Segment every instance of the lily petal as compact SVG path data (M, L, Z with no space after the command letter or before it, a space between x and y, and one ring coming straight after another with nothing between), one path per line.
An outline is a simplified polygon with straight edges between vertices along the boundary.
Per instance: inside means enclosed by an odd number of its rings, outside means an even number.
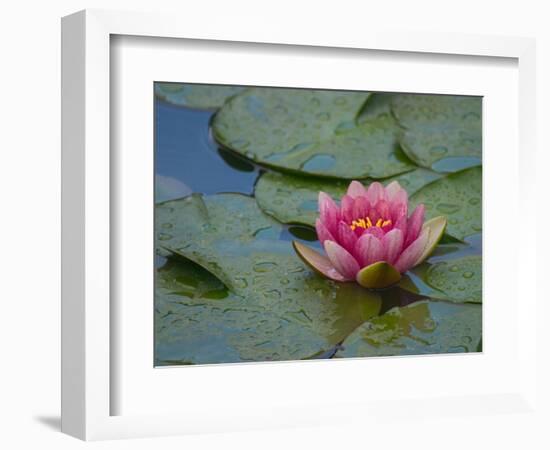
M393 228L398 229L402 231L404 238L407 234L407 230L408 228L407 224L408 220L406 216L401 216L401 217L397 219Z
M414 240L416 240L419 234L424 220L425 208L423 204L419 204L415 209L408 220L407 225L407 232L404 245L406 247L410 245Z
M429 220L423 225L422 230L429 230L429 237L424 251L413 265L414 267L424 261L433 251L437 245L444 234L447 223L446 218L442 216L438 216Z
M358 263L352 255L345 249L337 243L333 241L325 241L324 246L326 252L330 261L336 270L346 279L354 279L360 267Z
M354 201L353 210L353 216L356 218L364 218L368 216L369 208L370 206L368 201L366 197L362 196L363 197L356 197Z
M390 202L394 200L395 196L399 193L404 190L397 181L393 181L385 187L386 197L386 199Z
M384 198L385 198L385 192L384 188L382 184L378 182L374 182L369 185L369 186L367 190L367 198L369 201L371 205L375 205L378 201Z
M385 233L384 232L381 228L377 227L374 226L369 228L362 233L362 235L370 234L379 239L382 239Z
M401 254L397 260L395 264L395 268L401 273L405 273L408 269L412 268L419 259L423 253L427 245L430 233L430 229L425 229L420 233L419 237L408 246Z
M293 241L293 246L295 251L302 261L319 274L336 281L349 281L338 272L333 266L328 258L309 247L297 241Z
M381 242L384 249L384 260L391 264L395 262L402 250L404 239L402 231L399 229L393 229L384 235Z
M372 289L382 289L394 284L401 279L401 274L396 269L396 268L386 262L377 262L361 269L357 274L356 279L357 283L364 287Z
M340 219L340 211L338 207L331 197L327 194L320 191L318 200L319 204L320 218L323 223L327 229L333 233L336 229L338 223Z
M355 201L352 197L348 195L344 195L341 200L341 219L350 224L355 217L354 214L354 205Z
M390 205L386 200L382 199L383 200L379 200L375 207L376 210L378 214L378 216L376 220L378 220L378 218L383 218L381 219L386 220L389 216L390 218Z
M407 217L408 213L408 195L406 191L401 189L396 193L395 193L392 200L389 200L390 206L390 215L391 219L395 222L399 218L403 216Z
M334 236L332 234L327 228L321 220L322 219L317 219L316 222L315 226L318 238L322 245L326 240L335 240Z
M350 227L346 222L340 221L338 228L338 243L353 254L353 250L355 246L356 242L358 238L354 231L352 231Z
M378 238L371 234L363 234L357 241L355 249L362 266L367 266L383 259L384 257L384 252L381 241Z
M367 192L367 191L363 184L358 181L353 180L350 184L347 190L347 195L355 199L355 198L359 197L366 196Z

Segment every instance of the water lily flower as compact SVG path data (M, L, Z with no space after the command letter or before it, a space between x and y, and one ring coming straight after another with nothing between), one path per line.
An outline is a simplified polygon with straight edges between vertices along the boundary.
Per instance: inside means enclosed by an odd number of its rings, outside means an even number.
M317 235L326 253L326 256L297 241L293 242L294 249L303 261L318 273L333 280L341 282L354 281L367 288L385 288L399 281L403 273L425 260L432 252L443 235L446 225L446 219L442 216L434 218L424 223L425 208L423 204L418 205L412 213L408 216L408 196L406 191L395 181L384 187L380 182L373 182L367 188L358 181L352 181L338 206L329 195L323 192L319 192L319 208L320 216L316 222Z

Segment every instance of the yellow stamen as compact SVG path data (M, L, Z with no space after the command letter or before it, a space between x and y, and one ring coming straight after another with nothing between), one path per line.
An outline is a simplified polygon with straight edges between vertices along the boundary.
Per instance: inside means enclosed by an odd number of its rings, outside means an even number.
M390 219L384 220L380 218L374 225L371 220L369 216L365 218L360 218L352 221L350 227L353 232L358 227L365 229L368 229L374 226L381 228L392 224L392 222Z

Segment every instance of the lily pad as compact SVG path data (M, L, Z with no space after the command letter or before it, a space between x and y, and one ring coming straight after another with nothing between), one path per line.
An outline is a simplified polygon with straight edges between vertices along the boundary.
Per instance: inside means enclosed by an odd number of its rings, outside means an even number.
M192 195L184 199L166 202L157 206L158 245L174 254L188 259L203 267L223 282L232 293L253 303L255 308L260 308L281 319L283 323L300 324L304 332L301 338L292 331L292 340L310 340L310 336L315 336L315 343L308 342L298 354L281 356L280 360L311 357L309 350L312 346L318 346L317 351L327 351L342 340L357 326L380 310L380 297L354 283L336 283L319 276L308 269L296 255L290 242L278 239L284 229L281 224L263 213L252 198L237 194L220 194L211 196ZM286 343L290 339L284 326L278 332Z
M394 181L398 181L402 187L406 190L409 196L412 195L423 187L436 180L442 178L442 174L420 167L412 171L389 178L383 181L384 186Z
M303 177L272 172L268 172L260 177L255 188L255 194L256 200L263 211L284 223L300 224L313 226L318 215L318 195L320 191L324 191L337 201L346 193L349 182L308 177ZM443 176L422 167L415 170L383 181L383 185L395 180L399 182L407 191L411 195L425 185ZM361 180L366 186L373 180Z
M391 104L394 96L400 94L384 93L372 93L359 114L356 122L361 125L367 122L381 118L393 118L391 108Z
M482 104L481 97L436 95L403 94L394 96L392 100L392 111L399 123L405 130L401 137L400 144L407 156L417 164L421 166L445 172L453 172L481 164L482 144L482 129L481 124Z
M442 292L442 297L451 301L458 302L463 302L482 303L482 260L481 256L469 256L466 257L437 262L430 266L425 276L427 284L435 289Z
M464 240L466 236L478 233L482 230L482 206L481 202L482 192L482 167L476 167L448 175L427 185L415 193L410 200L413 207L420 203L424 204L426 208L426 218L431 218L442 215L447 218L447 226L446 233L460 240Z
M349 179L371 177L385 177L405 172L414 168L399 148L394 120L381 118L357 128L356 117L370 94L363 92L328 91L293 89L272 89L259 88L248 90L227 102L217 114L213 122L214 137L223 145L261 164L287 171L328 177Z
M366 322L359 327L343 342L342 349L336 353L335 357L361 357L428 354L445 353L476 352L481 337L482 321L482 310L480 305L466 304L457 304L441 301L420 301L404 307L396 307L381 316L376 317Z
M308 329L295 322L290 322L269 312L256 304L255 298L238 296L232 292L220 281L206 270L189 261L181 259L169 259L167 264L157 271L155 299L155 357L156 365L169 365L223 363L247 361L260 361L299 358L306 354L314 354L326 342Z
M185 84L179 83L155 83L155 93L158 98L175 105L199 109L218 109L231 97L243 91L244 87L216 85Z

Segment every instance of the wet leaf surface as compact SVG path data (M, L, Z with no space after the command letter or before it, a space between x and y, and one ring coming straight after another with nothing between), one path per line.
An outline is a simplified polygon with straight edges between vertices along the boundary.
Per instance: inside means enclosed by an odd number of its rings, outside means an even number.
M446 233L460 240L466 237L480 232L482 228L481 206L482 184L482 167L476 167L448 175L427 185L415 193L410 200L413 207L420 203L425 205L427 219L442 215L447 218L447 226Z
M482 303L482 257L477 255L437 262L431 265L426 274L425 279L428 285L439 291L443 294L440 298L444 298L456 302L465 302Z
M335 357L361 357L426 354L464 352L476 352L481 338L482 306L470 304L457 304L441 301L420 301L404 307L397 307L390 310L381 316L376 317L366 322L356 329L342 344L343 348L336 353Z
M175 259L168 261L165 267L158 270L155 300L155 322L156 332L155 353L157 365L225 363L246 361L290 359L298 359L316 352L326 344L324 340L298 322L290 321L277 316L257 305L255 298L238 296L225 287L217 278L202 268L189 261Z
M400 145L409 158L417 164L421 166L444 172L453 172L481 164L482 144L481 109L483 105L480 97L410 94L394 95L391 101L391 108L394 116L404 131L400 140Z
M227 286L230 293L243 299L244 305L252 305L255 313L260 311L280 319L279 328L271 336L269 351L265 354L255 346L239 350L243 360L247 360L254 351L254 360L276 360L306 358L320 351L326 351L340 342L363 321L377 314L381 304L379 295L362 288L355 283L334 283L311 272L295 254L290 242L278 239L284 227L261 212L252 198L236 194L220 194L211 196L194 195L181 200L166 202L157 206L158 246L179 256L189 259L204 268ZM279 348L284 342L287 347L292 340L298 350L292 352ZM316 346L315 352L309 351Z
M216 116L213 123L213 136L223 145L263 165L287 171L327 177L338 177L347 179L371 177L386 177L412 170L414 167L399 148L395 122L392 118L380 117L357 127L356 118L370 94L341 91L327 91L254 88L236 96L226 103Z
M155 94L158 98L175 105L180 106L185 106L190 108L205 109L215 109L219 108L224 104L226 100L246 89L242 87L192 84L174 83L155 83Z

